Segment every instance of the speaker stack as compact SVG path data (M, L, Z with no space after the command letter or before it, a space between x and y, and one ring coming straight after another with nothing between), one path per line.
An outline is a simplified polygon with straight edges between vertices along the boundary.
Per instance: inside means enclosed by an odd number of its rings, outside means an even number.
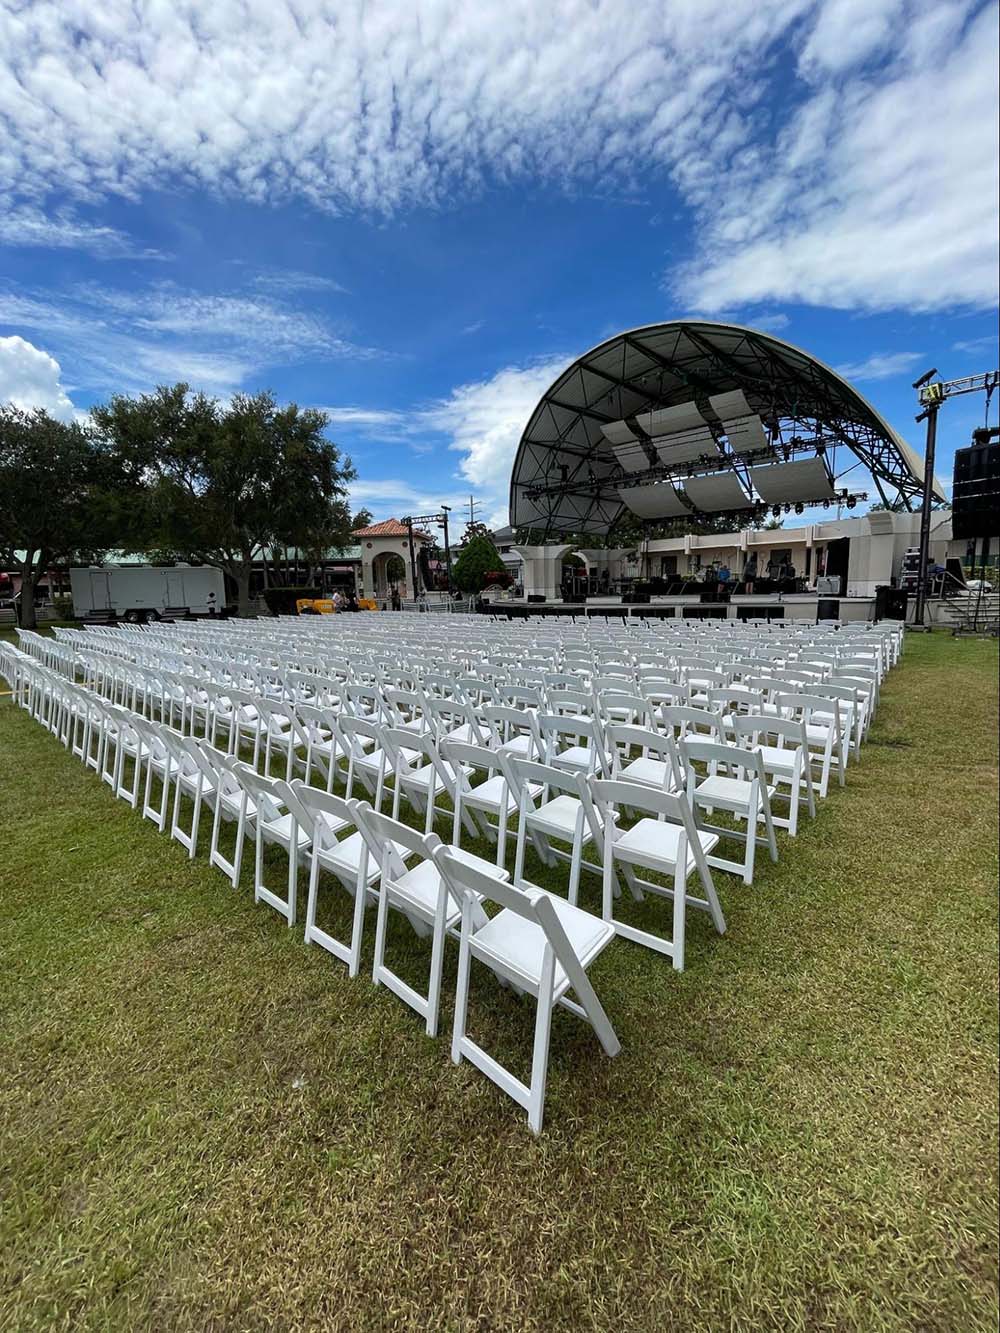
M1000 432L1000 427L974 431L972 445L956 451L953 479L952 514L952 535L955 540L987 538L1000 532L1000 441L995 438Z

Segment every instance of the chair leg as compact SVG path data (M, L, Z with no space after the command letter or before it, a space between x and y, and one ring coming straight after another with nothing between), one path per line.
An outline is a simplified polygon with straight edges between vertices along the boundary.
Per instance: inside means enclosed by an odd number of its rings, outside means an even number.
M458 974L457 978L451 1052L451 1059L457 1066L462 1060L462 1043L465 1037L468 1005L470 964L471 960L469 942L472 926L471 899L466 895L463 902Z
M550 1043L555 956L551 946L547 944L543 961L541 978L538 993L528 1113L529 1126L536 1135L541 1133L543 1117Z

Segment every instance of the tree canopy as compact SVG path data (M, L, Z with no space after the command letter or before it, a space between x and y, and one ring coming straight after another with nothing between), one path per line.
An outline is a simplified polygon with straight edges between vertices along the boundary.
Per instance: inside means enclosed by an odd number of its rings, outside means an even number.
M225 405L180 383L137 398L117 396L91 413L96 427L132 470L144 478L143 500L125 522L134 528L132 546L172 551L176 556L220 567L236 581L241 614L248 613L250 572L254 561L267 548L286 546L313 553L349 542L352 526L346 487L356 474L351 463L323 434L329 419L320 410L278 405L272 393L237 395Z
M491 580L489 574L506 574L504 563L492 540L488 535L482 533L472 536L463 547L453 567L453 581L463 592L474 594L481 592Z
M95 432L78 423L58 421L43 410L26 411L9 404L0 406L0 564L21 573L21 622L29 628L35 624L34 593L39 576L54 563L94 559L115 539L118 508L117 496L129 483Z

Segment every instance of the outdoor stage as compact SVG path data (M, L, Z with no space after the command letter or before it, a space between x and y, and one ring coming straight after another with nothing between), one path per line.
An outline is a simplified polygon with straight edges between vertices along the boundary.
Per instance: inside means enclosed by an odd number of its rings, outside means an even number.
M793 621L815 621L819 619L839 619L845 621L869 621L875 618L875 598L830 598L804 594L734 595L727 601L703 601L699 595L651 596L649 602L633 603L618 597L590 597L583 602L506 600L486 603L483 612L517 618L529 616L603 616L653 618L779 619Z

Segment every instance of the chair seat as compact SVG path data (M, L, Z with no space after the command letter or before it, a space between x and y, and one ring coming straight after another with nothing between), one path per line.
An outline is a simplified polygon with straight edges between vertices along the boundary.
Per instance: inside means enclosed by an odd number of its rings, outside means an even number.
M481 744L481 737L477 734L472 725L468 723L464 723L455 728L444 733L444 738L467 744Z
M807 740L811 743L825 746L832 730L834 733L834 737L836 740L836 728L833 728L832 722L828 725L820 725L810 722L806 727L806 732Z
M481 961L498 970L500 974L537 990L539 984L546 943L545 933L538 925L505 908L473 935L471 950ZM571 947L584 967L595 957L614 934L614 926L529 883L522 882L518 887L533 895L546 895L551 901ZM555 986L557 992L566 985L566 974L557 959L555 969Z
M747 780L717 775L713 775L706 778L697 784L695 791L700 802L704 804L717 804L722 807L746 808L749 801L752 783ZM774 794L774 787L769 785L767 790L769 797Z
M528 825L532 830L564 839L573 839L581 807L580 801L575 797L564 794L560 794L528 814L527 819ZM583 826L583 842L586 843L592 839L592 833L585 820Z
M365 845L361 832L355 832L343 840L319 850L315 854L320 865L346 878L353 884L357 875ZM367 879L368 886L374 884L380 876L380 866L376 858L369 856ZM392 846L405 864L415 853L400 844L393 842Z
M301 849L309 844L311 840L307 832L298 825L289 812L274 819L261 822L261 832L264 840L276 842L285 847L289 847L294 835L297 847Z
M666 761L653 759L648 757L639 757L622 768L620 775L624 779L659 789L670 790L674 784L671 779L670 766Z
M503 774L496 774L471 790L463 793L462 798L464 804L496 813L500 812L505 791L507 793L508 810L516 812L517 804L516 798L510 792ZM537 799L542 789L539 784L528 783L527 786L532 800Z
M796 748L781 747L766 745L759 745L754 748L761 755L766 770L773 773L791 774L794 769L798 752Z
M659 862L672 869L676 864L679 845L683 830L679 825L644 817L616 839L613 845L615 858L647 866L653 869L659 868L655 863ZM720 842L717 834L699 831L698 835L703 851L707 854ZM696 865L693 851L689 845L686 854L686 869L689 873Z
M554 766L579 771L590 772L595 765L595 760L599 757L593 748L582 746L570 746L554 754L550 760Z
M436 910L441 879L438 870L431 860L423 860L415 867L392 881L392 897L418 909L427 918L432 918ZM492 863L454 846L451 851L455 858L488 875L509 880L509 872L499 869ZM451 927L461 916L461 905L450 902L446 924Z
M414 788L422 792L433 791L435 796L446 789L444 780L431 764L427 764L419 768L400 773L400 784L405 788ZM443 767L449 781L454 785L455 773L451 764L443 763ZM468 766L462 765L459 770L468 775L472 770Z
M513 737L499 746L499 753L520 757L534 758L534 741L531 735L525 733Z

